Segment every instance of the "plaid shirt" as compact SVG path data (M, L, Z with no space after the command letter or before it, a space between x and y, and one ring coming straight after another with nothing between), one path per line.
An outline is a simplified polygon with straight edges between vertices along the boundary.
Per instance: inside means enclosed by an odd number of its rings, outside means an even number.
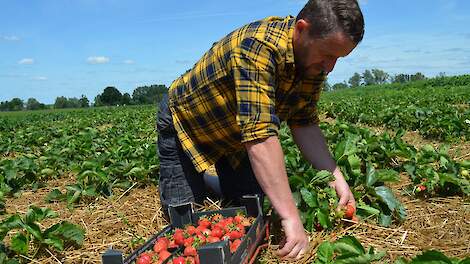
M198 171L202 172L224 155L228 157L231 164L235 169L247 152L242 143L277 135L281 121L286 121L289 126L302 126L319 123L316 109L325 75L320 75L315 78L300 80L296 79L292 39L296 18L289 16L285 18L271 17L248 24L233 32L214 44L192 68L173 82L169 89L169 105L176 131L184 151L190 158Z

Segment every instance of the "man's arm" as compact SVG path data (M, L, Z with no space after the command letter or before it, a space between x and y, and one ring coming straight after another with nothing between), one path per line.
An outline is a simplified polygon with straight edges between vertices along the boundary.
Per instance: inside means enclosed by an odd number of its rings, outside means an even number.
M284 157L280 143L277 136L272 136L262 140L251 141L245 144L253 171L258 182L263 190L270 200L274 208L281 217L281 222L286 234L286 243L283 248L278 251L278 255L294 258L304 253L308 246L308 239L305 232L290 189L284 162Z
M310 126L298 127L291 127L291 131L295 142L299 147L304 157L318 170L327 170L333 173L335 180L330 185L334 187L340 199L339 206L344 206L349 203L355 207L355 200L349 187L336 163L333 159L331 155L322 132L318 126L319 125L308 125Z

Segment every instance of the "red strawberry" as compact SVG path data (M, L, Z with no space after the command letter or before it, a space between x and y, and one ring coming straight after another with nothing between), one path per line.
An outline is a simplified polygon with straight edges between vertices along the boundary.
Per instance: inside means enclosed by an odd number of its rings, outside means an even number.
M350 219L354 216L355 212L355 207L351 204L347 204L346 210L345 213L345 218Z
M192 246L187 246L184 250L184 251L183 255L186 256L196 256L197 254L197 253L196 249Z
M216 223L223 219L223 216L220 214L214 214L211 219L211 221Z
M223 236L223 232L222 229L218 228L219 227L214 227L211 232L211 236L221 238Z
M151 259L151 256L147 253L145 252L141 254L138 258L136 263L139 264L151 264L152 257Z
M160 239L154 244L153 250L158 253L159 252L163 250L166 250L168 248L168 244L166 240Z
M175 243L179 246L183 245L184 243L184 238L185 240L183 233L184 232L176 232L175 230L174 239Z
M241 232L236 230L232 230L234 231L231 231L228 233L230 240L235 240L241 238L243 236Z
M173 259L173 264L185 264L185 258L182 256L180 256Z
M188 225L186 228L186 232L190 235L193 235L197 233L197 231L196 227L192 225Z
M236 251L240 245L241 244L241 240L239 239L237 239L232 242L230 242L230 249L231 253L237 252Z
M189 237L185 239L184 240L184 244L182 244L186 247L191 246L193 243L195 239L195 237L193 236L191 236Z
M218 237L210 236L207 238L207 242L209 243L213 243L221 241L220 240L220 238Z
M171 252L170 254L167 250L163 250L159 252L159 260L163 262L165 260L171 256Z
M200 226L204 226L205 228L209 228L211 225L211 223L208 218L204 217L200 218L198 221L198 225Z

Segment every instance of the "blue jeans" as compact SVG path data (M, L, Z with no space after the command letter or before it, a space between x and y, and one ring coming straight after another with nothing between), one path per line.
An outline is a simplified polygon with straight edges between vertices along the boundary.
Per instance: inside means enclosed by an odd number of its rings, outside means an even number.
M184 152L173 125L171 114L168 107L168 98L165 94L158 108L156 125L158 137L157 144L157 152L159 156L160 167L159 184L160 199L164 213L167 214L167 209L170 204L177 204L185 202L191 202L202 203L209 193L203 180L204 172L198 173L191 161ZM225 157L218 160L215 165L218 176L223 197L225 201L233 205L238 205L240 197L246 194L258 194L263 196L263 192L258 183L255 177L247 155L237 169L233 169Z

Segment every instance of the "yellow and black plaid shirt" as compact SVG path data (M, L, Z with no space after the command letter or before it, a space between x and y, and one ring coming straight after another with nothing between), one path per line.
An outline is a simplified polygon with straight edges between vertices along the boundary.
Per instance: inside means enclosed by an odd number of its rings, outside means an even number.
M191 69L172 83L169 90L169 105L176 130L184 151L190 158L198 171L203 172L225 154L229 159L234 169L247 153L242 143L277 135L281 121L286 121L289 126L301 126L319 123L316 108L325 76L321 75L309 80L296 80L292 39L296 19L290 16L285 18L271 17L248 24L234 31L213 45Z

